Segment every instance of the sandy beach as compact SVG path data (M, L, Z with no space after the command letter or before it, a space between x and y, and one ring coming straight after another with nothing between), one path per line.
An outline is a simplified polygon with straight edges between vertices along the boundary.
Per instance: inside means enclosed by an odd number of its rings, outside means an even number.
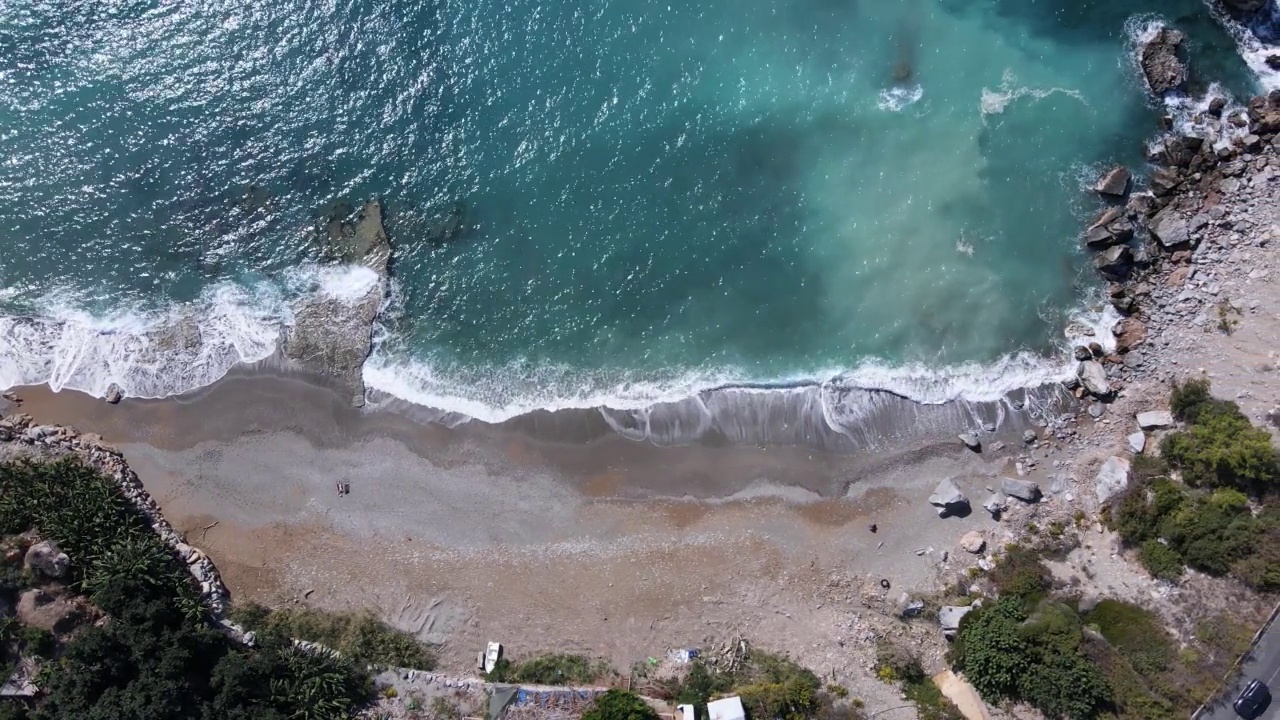
M964 533L978 528L994 540L1008 533L977 506L1001 473L1011 473L1010 453L972 453L952 435L897 451L838 454L794 447L697 446L662 448L613 436L586 443L550 442L509 428L455 429L417 423L393 412L352 410L344 396L302 376L243 372L189 397L109 405L87 395L21 388L22 409L40 422L71 424L118 446L173 524L213 558L236 599L307 603L334 609L373 608L393 623L443 646L443 667L465 673L483 641L501 639L516 654L569 650L603 656L620 669L668 650L736 636L801 657L815 669L851 681L872 665L873 637L892 616L901 595L929 592L973 562L956 544ZM978 511L942 520L925 499L944 477L956 477ZM350 494L338 496L336 482L350 483Z

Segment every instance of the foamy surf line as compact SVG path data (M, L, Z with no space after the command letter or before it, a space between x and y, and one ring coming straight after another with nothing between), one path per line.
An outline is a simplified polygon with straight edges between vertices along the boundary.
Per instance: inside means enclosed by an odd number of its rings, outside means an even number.
M366 386L393 398L450 415L450 425L472 419L496 425L537 411L598 410L608 413L645 413L661 407L683 404L703 407L696 414L713 415L708 398L734 394L753 397L757 405L782 399L788 395L817 393L817 401L830 411L837 399L858 391L888 394L922 405L940 405L953 402L985 403L1002 401L1012 393L1063 382L1074 376L1076 364L1068 352L1076 340L1086 338L1112 350L1115 341L1111 329L1120 316L1107 304L1102 311L1075 313L1059 353L1048 357L1027 352L1009 354L990 364L971 363L951 366L897 365L866 359L853 369L839 368L775 379L754 379L734 367L642 379L590 377L569 368L544 368L542 377L530 377L524 362L504 368L479 368L463 374L441 373L427 361L390 359L377 350L363 368ZM845 413L844 417L828 419L835 427L857 420Z
M254 364L275 354L292 319L290 299L318 296L344 302L358 301L378 279L376 272L361 266L310 266L296 267L285 274L280 284L263 281L247 286L225 281L207 289L195 300L162 308L128 305L103 312L92 311L87 302L70 290L59 290L34 299L27 314L0 315L0 386L7 388L25 385L47 385L55 391L74 390L104 398L114 386L129 398L162 399L211 385L237 366Z

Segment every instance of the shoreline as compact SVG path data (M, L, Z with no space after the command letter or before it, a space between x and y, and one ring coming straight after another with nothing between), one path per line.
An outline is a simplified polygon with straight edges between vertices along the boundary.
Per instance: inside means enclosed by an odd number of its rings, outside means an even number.
M974 582L1007 544L1056 527L1076 544L1053 568L1060 581L1082 592L1142 602L1177 627L1190 627L1210 597L1250 613L1255 609L1239 586L1192 572L1177 587L1154 580L1131 562L1131 553L1100 522L1098 467L1111 457L1131 458L1136 413L1167 407L1168 385L1190 377L1208 377L1216 395L1235 400L1254 422L1280 433L1280 354L1280 106L1280 93L1249 103L1240 137L1227 147L1170 133L1156 157L1150 193L1126 186L1101 225L1115 239L1097 255L1114 278L1106 293L1120 314L1113 341L1077 348L1078 379L985 403L921 404L887 392L853 391L842 433L820 396L782 407L751 398L804 392L709 391L656 412L536 411L501 423L450 422L429 408L379 397L363 408L353 407L342 374L313 374L278 354L187 394L156 400L124 398L119 404L40 386L17 388L18 412L99 434L118 449L173 526L214 561L234 600L306 604L334 610L370 609L395 626L441 646L442 670L472 670L477 649L496 639L524 657L540 651L582 652L624 668L667 650L745 636L853 688L871 713L902 706L897 689L876 680L876 640L893 635L918 649L926 668L941 668L946 646L933 622L902 623L903 604ZM1007 478L1037 483L1044 496L994 517L982 507ZM948 479L967 496L972 512L943 518L925 498ZM725 416L702 412L740 396L748 399ZM977 434L982 451L966 449L959 433ZM1204 123L1230 124L1236 109ZM1160 435L1141 436L1149 449Z

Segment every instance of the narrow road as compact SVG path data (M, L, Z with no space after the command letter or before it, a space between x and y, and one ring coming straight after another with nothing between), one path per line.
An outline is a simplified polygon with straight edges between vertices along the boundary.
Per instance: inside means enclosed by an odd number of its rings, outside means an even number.
M1268 629L1244 663L1241 671L1218 702L1211 706L1198 720L1236 720L1237 717L1231 705L1249 681L1255 679L1262 680L1271 691L1273 698L1271 705L1264 711L1258 720L1280 720L1280 617Z

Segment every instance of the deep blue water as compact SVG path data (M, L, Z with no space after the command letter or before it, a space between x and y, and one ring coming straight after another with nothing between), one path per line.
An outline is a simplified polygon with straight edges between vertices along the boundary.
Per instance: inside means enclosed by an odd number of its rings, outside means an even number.
M1098 206L1084 186L1111 162L1138 166L1163 109L1146 97L1132 61L1132 33L1154 14L1190 32L1199 86L1215 81L1241 96L1253 87L1233 42L1198 0L902 0L575 1L89 2L9 1L0 6L0 296L0 311L64 320L38 329L12 321L0 329L6 383L41 382L99 392L115 381L134 394L172 394L212 380L235 361L268 353L291 300L322 261L310 228L336 202L382 196L396 253L396 295L367 375L371 385L412 399L495 417L541 405L639 402L723 383L830 377L966 376L940 392L974 390L997 374L1032 379L1095 284L1077 240L1081 220ZM172 362L140 333L193 312L203 328L199 362ZM464 230L448 241L431 238L444 216L465 211Z

